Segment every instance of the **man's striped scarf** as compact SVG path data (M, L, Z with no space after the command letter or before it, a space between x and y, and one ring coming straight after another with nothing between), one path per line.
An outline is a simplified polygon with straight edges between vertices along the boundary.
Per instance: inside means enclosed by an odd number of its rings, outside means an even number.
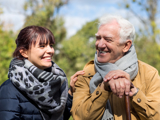
M68 95L68 81L66 76L62 69L57 66L53 61L52 63L52 67L42 70L33 65L31 62L26 59L22 60L20 60L15 58L11 61L10 65L8 75L9 78L15 86L27 96L32 101L33 101L36 106L40 109L41 113L43 113L46 115L44 116L49 115L53 120L57 120L62 119L63 112L64 110Z

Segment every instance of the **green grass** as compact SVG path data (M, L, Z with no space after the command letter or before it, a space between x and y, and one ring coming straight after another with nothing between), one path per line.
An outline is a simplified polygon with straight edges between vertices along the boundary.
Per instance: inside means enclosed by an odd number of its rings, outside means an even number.
M73 120L72 115L69 119L69 120Z

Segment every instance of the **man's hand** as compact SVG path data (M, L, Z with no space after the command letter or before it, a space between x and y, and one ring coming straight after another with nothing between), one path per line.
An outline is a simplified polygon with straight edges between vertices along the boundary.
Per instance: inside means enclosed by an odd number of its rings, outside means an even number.
M133 86L133 84L131 82L129 74L123 71L119 70L114 70L116 71L112 71L107 74L104 78L104 80L101 85L101 88L105 90L109 91L109 87L110 88L112 92L120 98L122 98L125 92L126 95L133 96L136 92L137 94L137 88Z
M112 92L120 98L122 98L122 97L124 94L124 92L127 96L129 94L130 90L130 81L125 78L119 78L115 79L111 79L109 82L108 80L108 83L106 82L104 83L109 85Z
M110 71L104 78L105 83L106 82L112 79L113 78L114 79L121 78L125 78L131 81L130 79L130 75L127 73L121 70L113 70L115 71Z

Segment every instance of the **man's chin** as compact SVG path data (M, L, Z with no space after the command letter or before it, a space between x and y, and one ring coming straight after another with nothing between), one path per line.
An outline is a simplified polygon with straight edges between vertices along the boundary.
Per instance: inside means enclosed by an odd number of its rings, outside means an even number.
M107 63L109 61L101 58L99 58L97 59L99 63Z

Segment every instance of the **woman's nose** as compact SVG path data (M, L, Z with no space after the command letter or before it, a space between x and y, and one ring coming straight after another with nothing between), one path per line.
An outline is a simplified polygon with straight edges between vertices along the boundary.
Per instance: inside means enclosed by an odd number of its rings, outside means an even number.
M47 48L47 52L52 53L54 53L54 48L52 46L48 45Z

